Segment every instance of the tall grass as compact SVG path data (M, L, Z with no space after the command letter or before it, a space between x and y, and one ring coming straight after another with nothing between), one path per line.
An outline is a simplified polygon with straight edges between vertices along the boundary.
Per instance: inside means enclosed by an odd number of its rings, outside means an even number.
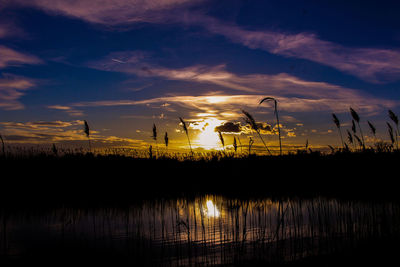
M369 121L366 122L368 123L371 133L373 134L375 142L376 142L376 127Z
M350 111L352 118L353 116L354 121L356 121L359 129L360 131L361 138L362 142L362 144L361 144L363 149L365 150L365 143L364 138L360 124L360 118L358 114L354 109L350 107ZM359 139L358 136L357 138Z
M245 116L245 118L244 118L247 124L248 123L250 125L251 129L255 131L258 135L267 151L271 156L272 154L264 141L261 135L259 127L255 120L251 114L244 110L242 110L242 112Z
M169 133L165 132L164 139L164 141L166 149L168 149L169 139L168 134Z
M266 101L273 101L274 103L274 113L276 117L276 120L278 128L279 148L280 146L280 155L282 155L282 146L281 137L280 124L279 120L277 104L277 100L275 98L271 97L264 97L259 103L259 105Z
M249 137L248 153L248 155L251 155L251 150L253 143L254 145L254 139L253 141L252 137Z
M399 120L397 116L392 110L388 110L388 113L391 120L395 123L396 127L396 131L395 138L397 146L397 151L399 148L398 142L399 128Z
M338 130L340 137L342 145L342 148L344 148L344 143L341 130L341 125L339 120L337 116L333 113L332 112L333 121L335 124Z
M222 145L223 150L225 151L225 143L224 138L221 132L222 131L218 131L218 135L221 143Z
M157 157L159 153L158 152L157 136L157 128L155 124L153 123L152 133L153 133L152 137L155 142Z
M1 134L0 133L0 138L2 145L2 153L4 157L5 155L5 146L3 138Z
M190 140L188 130L186 123L183 119L182 117L179 117L181 123L185 133L187 137L188 142L190 149L192 155L193 155L193 151L192 149Z
M390 123L387 122L388 131L389 135L392 145L392 147L395 143L395 140L393 132L393 128Z
M92 151L91 146L90 133L90 129L88 124L86 120L84 120L84 132L86 135L88 139L89 147L89 152L91 153Z

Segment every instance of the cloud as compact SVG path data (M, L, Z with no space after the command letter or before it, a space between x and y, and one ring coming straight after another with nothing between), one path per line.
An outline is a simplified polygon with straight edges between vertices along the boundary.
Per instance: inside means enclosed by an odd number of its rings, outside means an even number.
M160 77L164 79L211 84L232 92L233 91L240 92L238 104L248 103L252 103L259 100L261 96L269 96L277 98L280 101L279 108L289 111L306 111L329 110L337 112L346 111L350 105L357 106L364 111L372 113L388 107L393 107L399 103L396 101L376 98L361 91L323 82L307 81L286 73L272 74L250 74L240 75L227 71L224 64L214 66L196 65L178 69L172 69L159 66L152 64L143 53L137 52L133 53L129 52L119 54L125 63L123 64L110 60L110 56L104 59L90 64L92 68L108 71L122 72L143 77ZM215 96L196 97L197 104L193 103L194 107L200 103L216 104L229 102L238 99L233 95L225 95L220 93ZM188 105L190 97L177 97L173 99L179 101L183 105ZM126 101L126 105L132 104L131 101ZM162 101L171 101L170 97ZM124 101L120 101L119 105L124 105ZM107 101L102 104L107 105ZM116 53L111 56L115 57ZM135 104L141 103L136 101Z
M23 122L0 122L0 126L2 127L2 134L7 143L16 144L14 143L33 144L44 144L59 143L71 145L76 145L80 146L87 141L87 138L83 131L83 121L79 120L75 120L73 121L45 121ZM91 131L91 141L95 144L97 148L101 147L116 146L145 147L145 142L139 140L114 136L108 136L100 134L98 131Z
M24 108L23 104L18 101L25 93L25 91L31 89L36 85L34 80L23 77L17 76L10 74L3 73L0 77L0 108L6 110L18 110Z
M82 116L85 114L81 111L76 109L74 109L68 106L58 105L51 105L46 107L49 109L52 109L64 111L65 112L71 116L77 116L75 117Z
M249 30L233 24L229 24L208 16L189 14L183 18L185 22L191 25L201 25L211 33L221 35L233 42L238 43L253 49L261 49L273 54L308 60L337 69L343 72L350 74L367 81L376 83L399 80L400 74L400 66L398 63L400 59L400 49L389 49L354 47L347 47L333 42L322 40L315 34L304 32L293 34L267 30Z
M188 7L203 1L197 0L111 0L107 1L101 0L32 0L28 1L22 0L7 1L7 6L19 5L37 8L50 14L61 15L83 20L91 23L100 24L108 26L125 25L142 22L161 23L165 23L169 21L171 16L180 9L184 9Z
M63 128L80 125L83 125L83 121L77 120L68 122L60 121L39 121L22 123L18 122L2 122L0 123L3 127L16 129L33 130L48 130L52 128Z
M244 95L228 95L216 95L210 96L206 95L194 96L169 96L139 100L122 100L100 101L94 101L74 103L70 104L71 108L78 109L94 107L132 106L141 105L146 105L151 108L152 106L157 107L165 103L182 108L187 112L190 111L193 115L202 114L202 117L215 117L225 120L235 118L240 118L238 111L243 108L251 108L254 112L261 108L265 109L269 107L259 107L258 103L265 95L258 94ZM294 97L277 97L279 110L289 112L314 112L324 111L347 112L350 105L355 103L350 100L343 99L339 96L333 99L322 98L320 99L309 99ZM366 115L372 115L389 107L393 107L399 103L391 100L386 100L370 98L358 99L354 106L357 110Z
M215 128L214 132L231 133L238 133L242 131L240 123L229 122L225 122L225 123L216 127Z
M27 54L22 53L2 45L0 45L0 68L5 68L11 66L16 66L28 64L41 64L42 62L40 59L35 56Z
M195 0L114 0L110 1L96 0L33 0L29 1L19 0L5 2L5 6L19 5L37 8L51 14L58 14L83 20L92 23L114 27L120 25L130 25L143 22L152 23L173 23L177 24L202 27L210 33L223 36L232 42L240 44L253 49L260 49L276 55L307 60L331 67L369 82L377 83L395 81L400 79L400 50L368 47L349 47L330 41L320 39L316 34L307 32L287 33L281 31L263 30L253 30L193 11L195 6L209 1Z
M10 22L10 19L6 20L0 18L0 39L6 38L17 37L26 37L27 34L11 20ZM1 4L0 6L0 11L1 9Z

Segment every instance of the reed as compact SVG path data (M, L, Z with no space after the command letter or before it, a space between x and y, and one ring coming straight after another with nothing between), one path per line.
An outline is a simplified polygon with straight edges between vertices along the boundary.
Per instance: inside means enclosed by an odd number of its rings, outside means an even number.
M353 145L354 150L355 148L355 146L352 133L348 130L347 131L347 136L348 142L352 145ZM354 128L355 130L355 127Z
M235 153L237 152L237 143L236 138L234 135L233 141L233 145Z
M86 135L88 139L89 149L90 154L92 151L91 146L90 133L90 129L88 124L86 120L84 120L84 132Z
M186 134L189 146L190 147L191 155L193 155L193 153L190 140L188 130L186 123L183 119L182 117L179 117L181 123L185 133Z
M266 97L262 99L259 104L260 105L265 101L273 101L274 103L274 113L276 117L276 120L278 128L279 145L280 147L280 155L282 155L282 146L281 137L280 124L279 120L277 104L277 100L275 98L271 97Z
M364 138L360 124L360 118L358 114L354 109L350 107L350 111L352 118L353 116L354 121L356 121L359 129L360 131L361 138L362 142L362 146L365 151L365 143Z
M341 130L341 125L339 120L337 116L333 113L332 112L333 121L335 124L338 130L340 137L342 145L342 148L344 148L344 143Z
M155 142L157 157L159 153L158 152L157 136L157 128L155 124L153 123L152 133L153 133L152 137Z
M52 147L52 151L55 156L59 155L58 154L58 150L55 144L53 143Z
M2 153L5 158L5 146L3 138L1 134L0 135L0 140L2 144Z
M393 128L390 123L387 122L388 131L389 135L392 145L392 147L395 143L395 140L393 132Z
M272 155L272 154L264 141L261 135L260 130L258 126L258 125L255 120L251 114L244 110L242 110L242 112L245 116L245 118L244 118L246 122L247 123L249 124L252 130L256 131L256 132L261 140L264 146L269 154Z
M395 138L397 146L397 151L399 148L398 140L399 130L399 120L397 116L392 110L388 110L388 113L391 120L395 123L396 127L396 131Z
M254 145L254 139L253 141L252 137L249 137L248 153L249 157L251 154L251 150L253 143Z
M355 133L354 137L357 141L360 147L360 149L365 149L365 147L363 142Z
M221 131L218 131L218 135L224 151L225 151L225 142L222 134Z
M165 142L166 149L168 149L169 140L168 135L167 131L166 133L165 131L164 140L164 144Z

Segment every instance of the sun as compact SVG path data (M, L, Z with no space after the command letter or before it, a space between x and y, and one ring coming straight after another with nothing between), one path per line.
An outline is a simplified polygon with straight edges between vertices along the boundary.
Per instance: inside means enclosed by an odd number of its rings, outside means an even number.
M206 149L215 149L217 150L222 149L220 141L217 132L214 131L215 127L221 125L223 121L215 118L207 118L202 121L198 123L198 127L196 128L201 131L200 132L197 136L196 140L195 141L198 146L203 148Z

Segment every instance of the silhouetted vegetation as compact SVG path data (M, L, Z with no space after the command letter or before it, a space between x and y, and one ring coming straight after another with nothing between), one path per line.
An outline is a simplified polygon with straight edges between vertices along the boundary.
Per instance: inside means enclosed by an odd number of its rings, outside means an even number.
M367 145L362 132L360 115L350 107L352 121L351 129L346 129L347 141L342 136L342 125L336 115L332 113L333 121L339 132L341 145L337 147L329 145L330 151L312 150L308 141L294 152L282 153L282 144L279 136L279 154L273 155L262 138L259 125L250 113L242 111L252 130L257 132L268 154L263 156L251 136L248 144L242 144L239 137L234 136L232 148L227 144L222 132L218 132L223 151L200 153L192 150L186 121L180 119L191 153L174 153L168 151L169 138L166 131L164 137L165 149L157 147L158 128L153 123L153 136L157 152L153 153L153 145L143 151L124 149L96 150L91 147L89 125L84 121L84 132L89 142L89 149L67 149L53 144L48 150L5 147L3 140L0 158L2 191L0 195L0 264L27 264L37 263L53 265L61 258L66 265L78 262L89 264L119 264L175 266L252 266L256 265L283 266L323 266L330 262L335 266L347 264L386 264L382 259L394 259L399 248L400 234L400 196L396 185L397 177L390 172L400 159L398 147L398 120L393 111L389 111L389 117L396 127L387 122L389 142L376 138L377 128L367 120L374 142ZM276 120L279 128L279 120L275 101Z

